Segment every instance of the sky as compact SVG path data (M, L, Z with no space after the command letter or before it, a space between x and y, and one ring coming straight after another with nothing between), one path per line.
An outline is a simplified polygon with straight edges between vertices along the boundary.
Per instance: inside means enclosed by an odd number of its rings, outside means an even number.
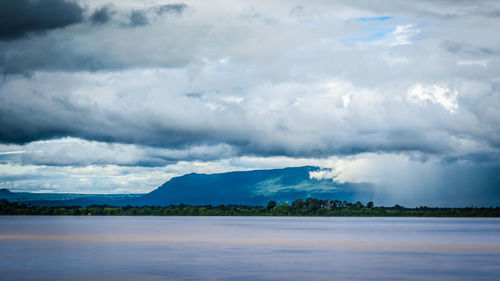
M16 191L94 193L141 193L151 191L172 177L192 172L205 173L315 165L324 169L311 176L343 182L369 183L376 187L375 201L384 204L455 206L500 206L500 2L494 1L172 1L18 0L0 2L0 187Z

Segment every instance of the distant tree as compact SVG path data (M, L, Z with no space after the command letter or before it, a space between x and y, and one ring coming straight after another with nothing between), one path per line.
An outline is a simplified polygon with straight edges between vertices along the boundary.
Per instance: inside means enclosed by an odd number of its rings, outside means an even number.
M371 201L369 202L368 202L366 206L368 207L366 208L373 208L374 207L374 203Z
M279 216L285 216L289 214L289 207L287 203L285 203L287 202L283 203L279 206L276 206L272 208L272 215Z
M272 208L276 207L277 203L274 201L269 201L267 207L268 209L272 209Z
M315 213L315 215L321 216L325 216L328 212L327 209L323 208L318 209Z
M404 207L398 204L395 204L393 208L397 210L399 210L404 209Z
M0 202L0 209L1 209L9 205L9 202L5 199L1 199Z
M307 206L312 210L314 211L322 207L322 205L323 201L315 198L307 198L305 204Z
M355 204L354 202L353 208L357 210L361 209L363 208L363 204L359 201L358 200Z
M304 205L304 203L302 199L298 199L294 201L293 201L291 205L292 208L295 209L301 209Z
M184 208L182 214L185 215L186 215L190 216L195 215L195 211L193 207L189 206L188 206Z
M337 205L336 200L329 200L325 205L325 207L327 210L336 209L337 207Z
M343 207L342 202L339 200L334 200L334 203L336 208L340 208Z
M344 200L342 203L342 206L345 207L350 208L352 205L353 204Z

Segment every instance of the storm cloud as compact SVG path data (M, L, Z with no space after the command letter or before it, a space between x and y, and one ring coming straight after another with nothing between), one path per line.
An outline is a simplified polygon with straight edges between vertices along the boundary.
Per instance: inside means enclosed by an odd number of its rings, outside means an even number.
M111 20L112 15L114 12L111 5L107 5L95 10L90 17L90 20L92 24L104 24Z
M132 26L141 26L149 24L149 21L147 17L143 12L137 10L132 12L130 16L130 22Z
M179 15L183 13L187 8L188 6L184 3L174 3L172 4L167 4L155 7L152 9L157 12L155 13L162 14L175 14Z
M31 33L37 33L63 27L81 22L83 21L83 15L84 9L77 3L64 0L17 0L15 1L4 1L0 2L0 40L11 40L25 36Z
M3 165L34 166L56 168L94 166L137 167L160 169L186 163L184 171L194 171L200 162L215 165L224 171L243 168L238 159L249 157L270 160L285 157L278 165L318 163L333 170L338 163L324 160L381 155L394 162L404 159L408 171L421 162L426 167L414 172L435 175L431 185L438 190L454 183L445 179L457 171L477 179L484 175L480 194L491 194L498 182L494 171L499 171L500 139L500 42L495 36L500 25L500 18L486 11L499 11L500 5L491 1L461 2L403 2L367 3L363 1L315 1L298 6L287 1L237 3L222 0L216 9L206 1L167 2L154 0L150 5L132 1L106 3L88 0L76 2L52 1L21 1L15 5L37 6L41 9L23 9L25 19L48 17L41 5L61 6L73 12L61 12L75 19L41 27L13 25L5 29L0 46L0 161ZM379 182L380 194L398 194L395 187L403 183L399 180L392 182ZM262 160L252 168L274 166ZM413 174L407 174L413 183L419 180ZM407 189L418 190L418 185L409 184Z

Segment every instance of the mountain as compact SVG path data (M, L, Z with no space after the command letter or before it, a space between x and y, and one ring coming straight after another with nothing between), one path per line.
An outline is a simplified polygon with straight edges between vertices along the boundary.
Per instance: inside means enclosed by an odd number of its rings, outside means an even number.
M142 196L144 194L86 194L64 193L43 193L21 192L13 192L5 188L0 190L0 199L5 199L11 202L30 203L34 205L51 206L86 206L94 204L122 205L125 202L130 199Z
M1 188L3 189L0 189L0 196L8 196L12 194L13 193L9 190L5 188Z
M152 205L161 206L185 204L190 205L216 205L223 204L256 205L265 206L269 201L284 202L291 202L297 199L312 197L320 199L329 199L346 200L352 202L359 201L366 202L374 200L372 186L367 184L347 183L338 183L331 179L312 179L309 172L318 171L320 167L305 166L279 169L242 171L213 174L201 174L193 173L173 178L148 194L80 194L12 192L6 189L0 189L0 199L6 199L12 202L29 203L33 205L54 206L87 206L95 204L100 205L104 204L118 206L132 205L136 206L145 205Z
M312 197L324 199L334 199L352 201L372 201L372 190L369 184L338 183L330 179L317 180L310 177L310 172L319 170L321 168L309 166L279 169L230 172L215 174L199 174L193 173L173 178L155 190L138 198L133 199L128 202L133 205L176 205L180 204L197 205L239 204L244 205L266 205L270 201L282 202L286 201L290 202L296 199Z

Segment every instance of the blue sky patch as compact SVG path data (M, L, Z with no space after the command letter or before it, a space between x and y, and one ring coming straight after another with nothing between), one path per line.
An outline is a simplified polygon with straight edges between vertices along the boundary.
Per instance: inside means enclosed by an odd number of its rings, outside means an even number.
M362 22L378 21L382 21L389 20L394 18L394 16L383 16L379 17L363 17L355 19L355 21Z

